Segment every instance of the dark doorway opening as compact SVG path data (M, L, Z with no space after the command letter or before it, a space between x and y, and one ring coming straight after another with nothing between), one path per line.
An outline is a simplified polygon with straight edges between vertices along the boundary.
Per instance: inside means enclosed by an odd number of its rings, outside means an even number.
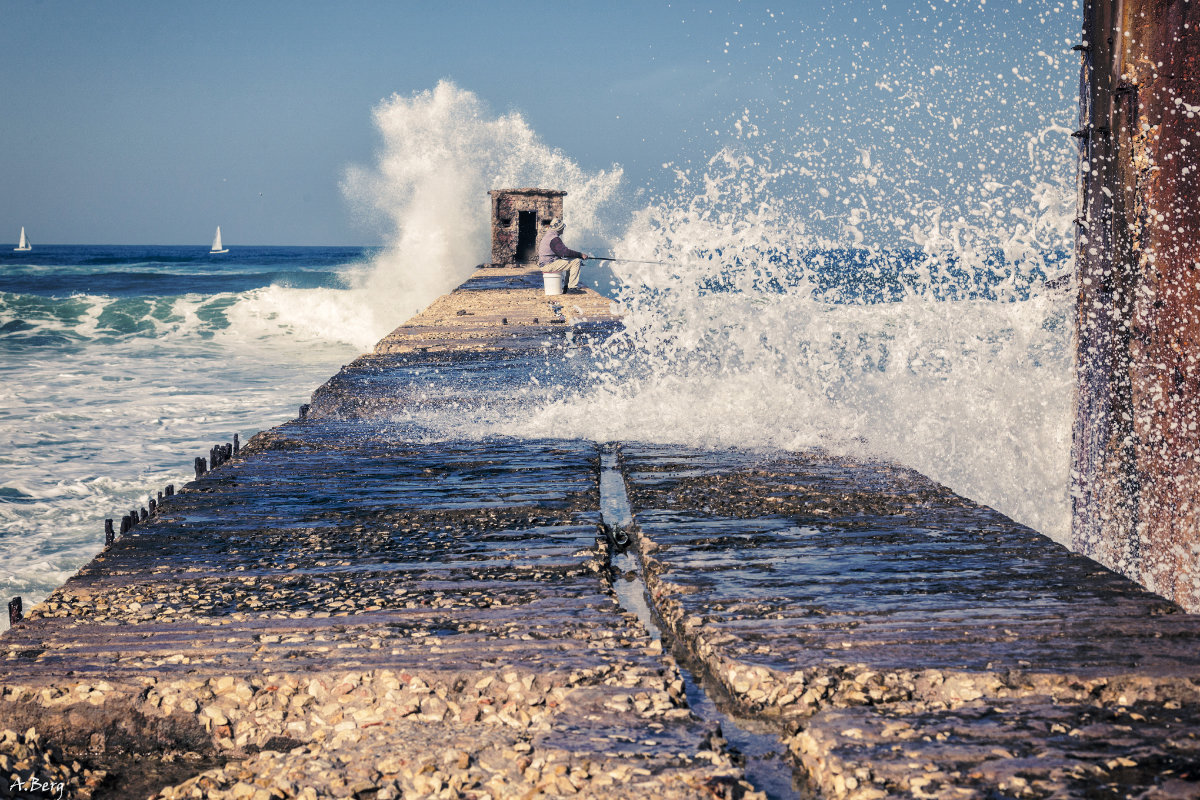
M516 252L516 259L518 263L527 263L533 260L536 254L537 242L537 211L519 211L518 224L518 238Z

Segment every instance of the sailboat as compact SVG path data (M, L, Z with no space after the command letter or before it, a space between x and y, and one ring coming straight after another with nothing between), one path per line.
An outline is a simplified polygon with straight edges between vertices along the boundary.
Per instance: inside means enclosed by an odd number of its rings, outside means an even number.
M220 254L229 252L227 248L223 248L221 236L220 227L217 226L215 235L210 252L210 254Z
M18 247L14 248L14 251L30 251L32 248L26 237L24 226L21 229Z

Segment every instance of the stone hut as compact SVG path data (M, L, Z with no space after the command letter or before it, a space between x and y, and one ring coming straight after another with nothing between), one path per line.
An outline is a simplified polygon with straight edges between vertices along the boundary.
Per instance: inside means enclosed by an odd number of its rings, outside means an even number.
M498 266L535 261L538 241L554 217L562 218L564 191L533 188L494 190L489 192L492 203L491 232L491 263Z

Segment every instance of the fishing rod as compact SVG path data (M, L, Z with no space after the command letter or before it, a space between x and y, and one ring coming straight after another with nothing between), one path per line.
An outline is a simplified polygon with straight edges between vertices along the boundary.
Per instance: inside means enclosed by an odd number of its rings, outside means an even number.
M664 265L668 262L654 261L637 260L622 258L590 256L590 260L596 260L631 263L660 265Z

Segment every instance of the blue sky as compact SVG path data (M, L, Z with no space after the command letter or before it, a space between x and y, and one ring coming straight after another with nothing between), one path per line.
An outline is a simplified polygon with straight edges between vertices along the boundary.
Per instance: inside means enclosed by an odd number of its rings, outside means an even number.
M14 239L22 224L36 243L205 243L218 223L231 244L376 244L382 233L356 220L338 185L347 166L370 166L380 143L370 113L383 98L431 89L442 78L476 94L496 113L519 112L542 139L590 170L621 164L629 191L666 192L673 177L662 165L698 162L731 140L747 144L746 124L759 126L762 137L798 148L831 134L892 151L908 140L920 148L975 125L977 133L961 145L971 158L1020 145L1005 126L1031 129L1047 111L1062 117L1074 93L1076 68L1068 53L1080 14L1070 1L869 3L458 2L88 2L0 0L0 176L0 240ZM954 184L943 165L962 162L959 146L939 149L925 173L934 184ZM916 96L938 95L918 116L894 98L916 80Z

